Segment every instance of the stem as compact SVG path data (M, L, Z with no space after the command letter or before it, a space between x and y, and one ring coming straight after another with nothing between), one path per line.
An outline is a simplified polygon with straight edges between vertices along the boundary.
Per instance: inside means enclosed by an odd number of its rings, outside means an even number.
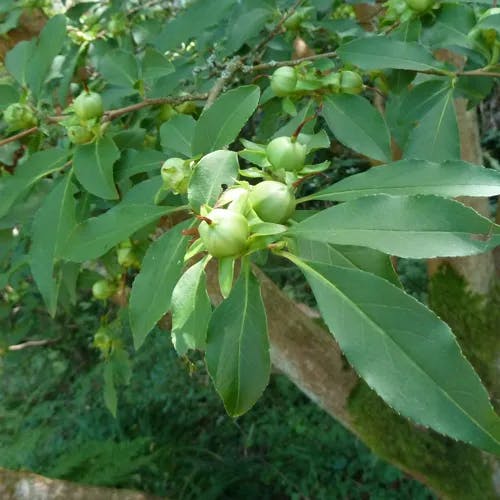
M215 83L209 92L207 98L204 108L205 111L207 109L211 106L222 91L225 85L232 79L234 75L243 65L242 60L239 56L232 58L228 63L225 68L222 72L220 77Z
M296 199L296 203L298 206L298 204L313 200L315 199L315 195L313 194L300 198Z
M307 123L318 117L318 116L322 109L322 104L320 104L313 115L307 117L302 121L294 132L291 137L292 142L296 142L295 141L303 128Z
M195 218L201 221L203 221L210 225L214 222L209 218L204 216L199 215L195 215Z
M208 98L208 94L204 94L186 95L177 97L155 98L146 99L143 101L132 105L117 109L108 111L104 113L103 121L110 121L120 117L127 113L135 111L151 106L163 104L180 104L184 102L195 100L204 100Z
M309 179L317 175L319 175L323 173L321 172L314 172L305 175L297 180L292 185L295 189L308 179ZM300 198L302 199L296 200L296 203L299 203L299 200L304 200L304 198ZM309 197L304 197L307 198Z
M25 130L5 139L0 141L0 147L17 140L21 139L38 131L40 129L37 127L32 127L32 128Z
M289 260L301 269L309 268L304 261L297 256L291 253L286 251L281 250L279 251L275 251L276 254Z
M290 60L282 61L272 61L268 63L264 63L256 65L250 66L245 66L241 69L245 72L251 72L270 69L276 68L284 66L292 66L297 65L303 62L316 60L328 58L333 58L337 57L337 53L334 51L330 52L327 52Z

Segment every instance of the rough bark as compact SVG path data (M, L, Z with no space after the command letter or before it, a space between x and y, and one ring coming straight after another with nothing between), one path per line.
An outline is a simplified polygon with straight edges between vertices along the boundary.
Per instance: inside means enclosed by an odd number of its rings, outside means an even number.
M0 468L0 498L3 500L155 500L160 498L158 497L135 491L130 490L88 486L65 481L47 478L33 473L12 471Z

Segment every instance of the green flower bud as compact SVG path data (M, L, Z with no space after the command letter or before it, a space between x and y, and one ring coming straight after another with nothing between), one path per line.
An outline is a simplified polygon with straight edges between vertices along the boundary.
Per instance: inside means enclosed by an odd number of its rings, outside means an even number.
M3 116L5 121L9 127L10 130L14 131L27 129L37 125L37 119L31 108L25 104L15 103L8 106L4 111Z
M192 171L190 165L190 161L179 158L171 158L164 162L161 168L161 174L163 182L163 188L166 190L171 190L177 194L185 194L187 191Z

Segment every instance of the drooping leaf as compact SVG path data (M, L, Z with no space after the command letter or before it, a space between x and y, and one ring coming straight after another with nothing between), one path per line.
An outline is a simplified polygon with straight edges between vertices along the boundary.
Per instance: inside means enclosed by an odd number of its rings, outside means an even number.
M204 204L213 205L221 193L224 185L227 187L233 185L237 179L239 166L237 153L232 151L220 150L211 153L201 158L195 168L191 178L188 190L188 196L189 202L195 212L199 212L200 206Z
M22 41L16 44L5 56L5 66L11 75L15 78L17 82L23 86L27 86L27 74L29 65L34 56L36 44L36 40L33 40L27 41Z
M312 288L322 315L350 363L372 388L393 408L422 425L428 426L439 432L464 441L494 453L500 453L500 420L493 410L486 390L470 364L464 357L449 327L432 312L415 299L385 280L361 270L310 262L302 262L298 259L291 258L304 272Z
M36 183L44 177L59 170L65 163L68 156L68 152L64 150L56 148L37 152L32 155L22 164L17 167L14 176L6 176L0 177L0 218L6 215L14 203Z
M61 277L56 266L56 258L59 249L76 224L75 213L74 187L72 183L70 174L66 174L46 198L35 216L33 227L32 243L30 253L30 264L33 277L51 315L54 316L56 312L59 290L61 283Z
M372 168L365 172L348 177L307 198L313 199L339 201L346 201L369 195L378 194L400 195L433 194L447 197L466 196L495 196L500 194L500 172L482 167L459 160L446 161L438 163L422 160L403 160L393 163Z
M399 196L377 195L355 199L327 209L291 227L289 233L297 237L336 244L366 246L393 255L410 258L430 258L438 256L461 256L477 254L486 251L495 224L472 209L452 200L434 196Z
M175 226L151 244L144 257L140 271L133 283L129 304L129 315L135 348L140 349L147 335L161 318L169 309L173 290L180 276L184 263L183 259L189 240L181 233L192 221L186 221Z
M247 85L231 90L223 94L216 100L212 106L204 111L196 123L192 145L193 154L201 154L223 148L235 140L242 128L256 109L260 96L260 92L259 87L252 85Z
M193 156L192 147L191 147L193 140L196 122L190 115L178 114L160 126L160 136L162 148L166 150L170 150L174 152L179 153L189 158Z
M214 312L209 324L206 351L206 360L209 373L229 415L238 416L249 410L261 395L268 383L270 372L270 359L266 315L258 281L250 272L242 272L229 296Z
M443 65L435 60L430 52L418 43L414 42L404 42L396 40L383 36L373 36L371 37L358 38L343 45L337 51L341 59L346 63L352 64L365 70L384 69L427 70L440 69Z
M210 300L206 290L205 261L200 261L188 269L178 281L172 293L171 307L172 313L172 340L177 353L181 356L185 354L189 349L205 349L208 325L212 311Z
M113 367L111 363L107 362L104 366L103 378L104 378L103 394L104 400L106 407L115 418L117 414L117 407L118 399L114 380Z
M99 257L138 230L157 220L161 217L179 209L178 207L154 205L153 199L161 184L160 179L145 181L135 186L126 194L121 202L103 214L96 217L89 218L78 224L68 237L64 246L61 250L60 256L67 260L81 262Z
M341 93L330 96L325 100L322 114L335 137L343 144L350 148L371 158L385 162L391 160L390 135L386 124L380 113L364 98L359 96Z
M453 90L451 89L445 94L443 94L433 107L425 114L410 134L406 145L404 149L404 158L415 158L433 161L441 161L453 159L460 159L460 140L457 121L453 99Z
M105 136L93 143L79 146L76 148L73 159L74 170L76 177L86 190L95 195L105 199L117 199L119 196L114 182L113 169L113 165L120 155L119 151L114 142L110 137Z
M33 50L33 60L27 62L26 73L26 82L36 98L39 97L43 84L49 73L53 61L62 49L66 41L66 19L64 15L56 15L50 19L45 25L39 37Z

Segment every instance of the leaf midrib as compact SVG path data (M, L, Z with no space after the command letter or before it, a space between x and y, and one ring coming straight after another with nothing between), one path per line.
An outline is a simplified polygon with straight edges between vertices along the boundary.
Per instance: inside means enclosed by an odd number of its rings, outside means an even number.
M236 409L240 408L241 386L241 360L242 338L244 334L244 329L246 321L248 307L249 287L249 280L248 276L245 276L244 299L244 305L242 309L241 323L238 338L238 347L237 370L237 386Z
M302 261L300 263L294 262L300 267L307 268L308 272L315 274L319 279L336 291L338 295L342 296L346 300L354 307L354 309L359 311L361 315L365 317L368 322L374 325L375 329L380 332L382 338L388 338L404 355L414 366L437 386L440 392L444 394L446 398L452 402L455 406L457 408L475 424L475 426L491 438L494 443L500 444L500 441L496 438L488 431L472 416L463 408L455 400L450 394L435 381L433 377L422 368L419 363L412 359L404 349L390 335L386 334L383 328L364 311L357 307L353 301L343 293L331 282L320 273Z
M391 190L403 190L425 188L437 188L450 187L454 188L463 186L481 188L494 188L496 185L486 184L480 184L476 183L471 185L467 183L459 184L461 183L445 184L421 184L418 186L411 185L397 186L384 186L376 187L358 188L338 190L324 191L316 196L312 195L307 198L311 199L322 200L324 196L335 195L343 196L358 193L369 193L369 195L376 194L387 194L386 191ZM461 192L450 196L464 196L468 195ZM495 194L481 194L475 196L495 196ZM433 195L437 193L422 193L419 191L415 194L429 194Z

